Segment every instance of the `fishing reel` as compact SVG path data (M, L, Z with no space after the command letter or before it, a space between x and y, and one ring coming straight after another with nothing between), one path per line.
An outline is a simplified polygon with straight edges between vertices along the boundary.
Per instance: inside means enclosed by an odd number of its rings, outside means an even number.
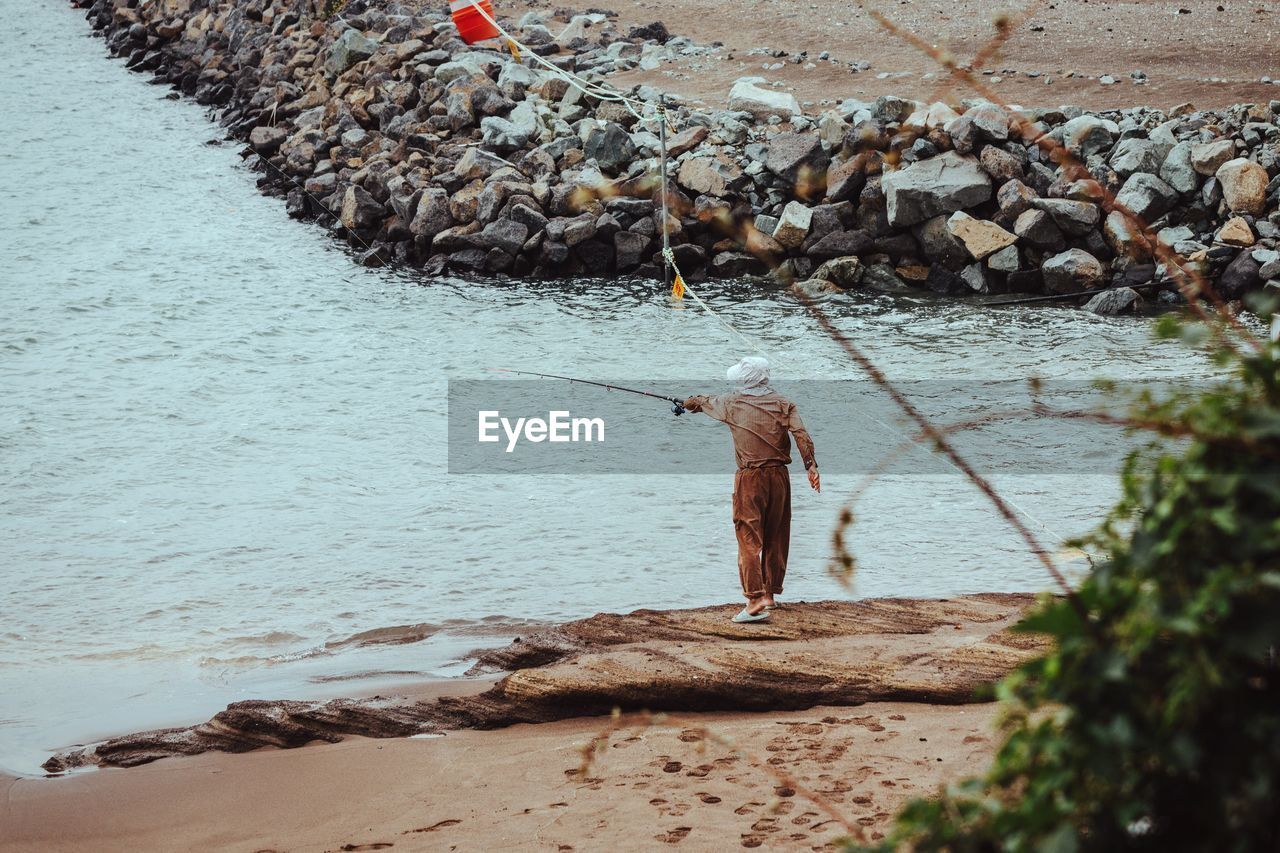
M687 412L681 401L675 398L671 398L673 415L677 417Z

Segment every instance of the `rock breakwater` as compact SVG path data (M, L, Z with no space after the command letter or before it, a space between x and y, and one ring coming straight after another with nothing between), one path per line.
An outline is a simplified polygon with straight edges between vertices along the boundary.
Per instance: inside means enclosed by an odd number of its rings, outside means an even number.
M1105 314L1178 300L1173 263L1205 275L1228 301L1280 283L1280 100L1213 111L1135 109L1092 113L1073 107L1009 109L988 103L926 104L884 95L871 104L849 99L816 117L761 78L742 78L726 94L727 110L707 110L671 103L669 231L678 265L691 279L772 274L814 293L857 288L926 290L953 295L1011 292L1064 295ZM468 47L444 12L393 3L349 2L336 17L312 0L76 0L116 54L212 109L262 172L261 189L285 198L289 215L317 220L357 249L363 264L412 264L428 271L517 276L661 275L657 91L641 86L627 93L642 109L592 95L496 45ZM659 23L626 29L608 11L555 11L499 20L530 49L562 70L599 82L618 71L656 67L672 56L718 49L674 37ZM1150 238L1124 210L1139 216L1179 257L1156 258Z

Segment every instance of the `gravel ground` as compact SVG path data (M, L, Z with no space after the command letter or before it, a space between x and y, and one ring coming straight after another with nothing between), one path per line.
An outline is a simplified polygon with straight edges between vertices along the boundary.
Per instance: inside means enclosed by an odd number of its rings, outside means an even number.
M1004 102L1029 106L1072 104L1094 109L1141 105L1164 108L1189 101L1201 109L1280 98L1280 86L1261 81L1263 77L1280 78L1280 5L1260 0L1132 0L1123 3L1064 0L1015 4L962 0L898 0L868 4L928 43L949 49L965 63L993 36L996 15L1011 14L1017 22L1011 39L985 66L994 73L985 79ZM936 62L889 33L849 0L782 2L775 0L614 0L601 6L618 13L623 23L664 22L672 33L706 43L721 41L726 49L716 56L695 56L654 70L615 75L616 84L644 82L721 107L734 78L753 73L782 84L820 111L821 102L892 94L929 100L943 84ZM507 5L498 0L499 14L559 7L553 2ZM947 101L975 94L962 83ZM795 64L789 58L807 50L806 60ZM1139 70L1147 80L1139 85L1130 74ZM1018 10L1032 8L1031 16L1018 21ZM765 51L784 51L787 55L776 59ZM1099 81L1105 74L1116 80L1111 85ZM869 64L856 73L850 63Z

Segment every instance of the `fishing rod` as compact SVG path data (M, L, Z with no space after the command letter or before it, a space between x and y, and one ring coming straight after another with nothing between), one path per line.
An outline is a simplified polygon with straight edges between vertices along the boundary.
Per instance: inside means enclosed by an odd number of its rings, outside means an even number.
M644 396L665 401L672 404L672 412L675 416L679 416L687 411L679 398L669 397L646 391L600 382L565 376L498 368L488 368L492 372L506 373L558 380L601 387L607 390L615 390Z

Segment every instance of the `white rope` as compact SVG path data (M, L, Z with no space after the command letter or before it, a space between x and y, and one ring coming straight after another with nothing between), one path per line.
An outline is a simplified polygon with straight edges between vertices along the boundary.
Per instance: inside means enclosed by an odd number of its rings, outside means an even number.
M477 12L523 54L527 54L536 62L553 74L564 80L587 96L601 100L622 103L639 121L645 121L644 116L632 105L639 105L642 110L649 108L650 104L624 95L616 90L594 83L565 70L548 61L507 32L504 28L479 5L479 0L471 0L471 8Z

